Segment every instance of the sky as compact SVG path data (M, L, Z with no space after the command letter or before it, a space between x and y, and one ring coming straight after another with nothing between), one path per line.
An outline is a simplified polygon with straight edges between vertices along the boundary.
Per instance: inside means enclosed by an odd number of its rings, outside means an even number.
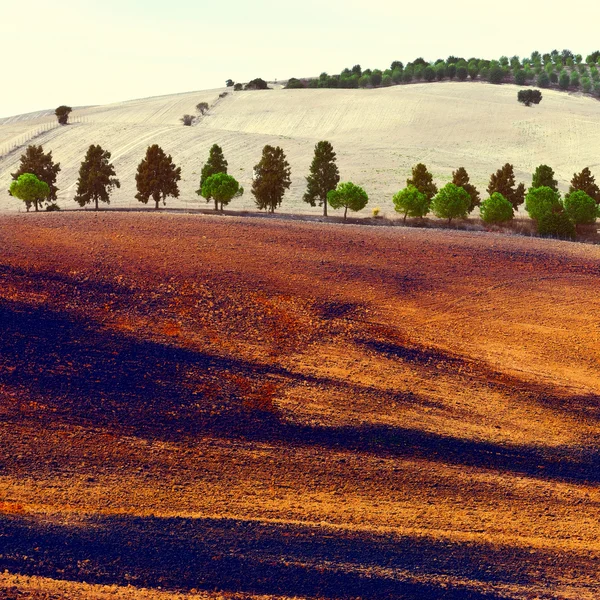
M531 0L506 0L494 3L484 0L431 0L427 3L374 0L168 0L29 0L25 2L2 0L0 10L0 52L4 78L0 90L0 117L53 108L64 103L72 107L107 103L159 95L222 87L226 79L244 82L257 77L270 80L338 73L345 67L387 68L393 60L409 61L422 55L428 61L453 55L468 57L497 58L503 55L529 56L533 50L545 51L567 48L584 56L600 47L597 31L600 3L593 0L563 2Z

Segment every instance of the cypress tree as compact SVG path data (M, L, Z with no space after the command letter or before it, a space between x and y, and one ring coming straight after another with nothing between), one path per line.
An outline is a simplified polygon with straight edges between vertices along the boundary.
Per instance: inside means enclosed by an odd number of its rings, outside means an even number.
M452 183L459 187L463 188L469 195L471 200L468 212L472 212L475 207L480 205L481 201L479 193L475 186L470 183L469 175L464 167L460 167L455 171L453 173Z
M202 191L205 183L208 178L218 173L223 173L227 174L228 170L228 163L224 156L222 149L218 144L214 144L209 151L209 156L207 161L201 169L200 188L195 192L199 195L205 198L208 203L211 199L211 196L203 196ZM215 198L215 210L218 210L218 203Z
M284 153L280 147L273 147L267 144L263 150L262 156L260 161L254 168L254 175L252 187L252 192L255 197L255 202L258 209L261 210L265 209L272 213L280 205L286 189L289 189L291 182L290 176L291 170Z
M537 167L533 175L531 188L537 188L545 186L550 188L556 192L558 191L558 182L554 178L555 173L552 168L547 165L542 164Z
M497 191L510 202L515 210L524 202L525 194L525 185L522 183L515 187L514 167L509 163L507 163L494 174L491 175L489 184L487 190L490 196Z
M27 173L33 174L41 181L45 182L50 187L50 193L44 201L52 202L56 201L58 189L55 184L58 172L61 170L60 163L54 164L52 157L52 150L45 154L41 145L31 145L26 148L25 152L20 159L20 165L17 171L11 174L12 180L17 180L20 175Z
M327 196L328 192L335 189L340 180L339 171L335 162L336 155L330 142L326 141L321 141L316 144L313 161L310 167L310 175L306 178L307 182L307 190L303 197L303 200L314 207L318 201L319 206L323 206L323 215L327 217Z
M571 182L569 193L576 191L582 191L595 200L597 204L600 204L600 189L595 182L595 178L591 173L590 169L586 167L579 173L575 173Z
M141 202L145 204L152 198L155 203L155 209L158 209L160 200L162 200L164 205L167 196L179 197L179 191L177 183L181 178L181 168L175 166L170 155L168 157L158 145L154 144L148 148L144 159L139 164L136 176L136 182L138 193L135 197Z
M114 166L110 163L111 153L102 149L100 145L90 145L83 162L81 163L77 185L77 190L74 200L82 207L92 202L95 202L95 210L98 210L98 205L99 201L110 203L110 194L113 187L120 188L120 182L115 176Z
M437 194L438 190L437 186L433 182L433 178L424 164L420 163L413 167L412 172L412 178L407 178L407 186L414 186L418 191L422 193L430 200Z

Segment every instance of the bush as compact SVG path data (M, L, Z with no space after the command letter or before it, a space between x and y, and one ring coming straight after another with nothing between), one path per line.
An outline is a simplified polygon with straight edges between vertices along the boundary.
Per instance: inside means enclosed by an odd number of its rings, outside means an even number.
M436 77L436 73L435 69L431 66L427 66L424 70L423 74L423 78L428 82L432 82Z
M512 204L501 194L496 192L480 204L480 212L482 220L487 223L502 223L513 219L514 213Z
M195 118L194 116L189 114L185 114L180 120L183 124L185 126L191 126L193 123Z
M430 205L430 201L426 194L422 193L414 185L409 185L404 189L396 193L393 197L393 201L396 212L404 213L404 222L406 222L406 216L423 218L429 211Z
M566 196L564 202L564 209L569 218L576 224L591 224L595 222L598 216L599 209L594 199L583 191L574 191Z
M529 107L532 104L539 104L542 99L542 94L540 90L530 89L526 89L524 90L519 90L517 95L518 101Z
M460 187L452 183L448 183L441 189L433 199L431 205L431 209L438 218L447 218L449 224L453 218L466 217L468 213L471 203L471 198L467 191Z
M575 226L566 213L560 209L545 214L538 222L538 233L543 236L550 236L557 237L561 239L575 239L576 235L576 231Z
M503 82L505 74L504 69L499 65L493 65L489 70L488 77L488 81L493 84L499 84Z
M234 86L234 91L241 91L243 89L243 85L240 83L235 83Z
M465 81L467 79L468 75L468 70L466 66L459 66L456 71L456 75L457 79L461 81Z
M252 80L245 85L245 89L248 90L265 90L269 89L267 83L267 82L260 78L257 78Z
M542 71L537 77L537 81L536 82L538 87L544 88L548 88L550 84L550 78L546 72Z
M568 90L571 81L569 75L566 70L562 70L560 74L559 81L559 87L564 90Z
M531 218L538 221L547 214L561 207L560 194L548 186L542 186L537 188L531 188L528 192L525 199L525 208Z
M586 93L590 93L592 88L591 82L589 78L585 77L581 79L581 82L583 91Z
M570 86L574 88L579 88L580 84L580 79L579 74L576 70L571 73L570 82Z
M518 85L525 85L527 81L527 77L525 72L522 68L514 72L515 83Z
M290 78L287 83L285 87L285 89L303 89L305 86L302 81L296 78Z

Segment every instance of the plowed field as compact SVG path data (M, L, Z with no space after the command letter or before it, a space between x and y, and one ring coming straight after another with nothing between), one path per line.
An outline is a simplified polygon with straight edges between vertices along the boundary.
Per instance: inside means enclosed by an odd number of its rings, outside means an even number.
M600 283L600 247L544 240L471 233L171 214L101 213L2 215L0 229L0 598L204 598L532 598L591 599L600 597Z

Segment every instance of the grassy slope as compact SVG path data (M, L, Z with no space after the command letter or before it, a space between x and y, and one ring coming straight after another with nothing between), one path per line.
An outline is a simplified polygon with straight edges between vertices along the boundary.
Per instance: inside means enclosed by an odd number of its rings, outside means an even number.
M552 165L562 185L567 184L575 170L588 166L597 171L600 142L600 104L594 99L545 90L541 106L527 109L516 102L516 86L463 83L433 83L372 90L280 90L233 93L218 103L196 127L186 128L178 122L183 113L193 113L195 104L203 100L213 104L221 89L76 110L72 117L78 122L69 127L51 131L36 140L52 151L63 168L59 178L62 206L71 207L79 165L90 143L99 143L112 152L123 187L114 194L114 206L136 206L134 173L149 143L160 143L184 169L180 200L168 202L172 206L204 206L195 195L200 169L212 143L220 143L230 164L230 172L240 179L247 191L243 200L236 200L236 207L254 208L250 191L252 169L265 143L282 145L292 166L293 185L283 204L289 210L318 212L300 201L315 142L328 138L337 150L342 178L364 185L371 197L371 206L380 206L388 214L392 212L391 195L402 186L414 162L426 162L440 184L448 180L456 166L465 166L483 192L491 173L507 160L515 164L519 178L529 184L531 172L542 162ZM53 117L29 118L0 124L0 146ZM19 156L19 151L0 160L0 188L6 190ZM1 192L3 208L16 209L22 205Z

